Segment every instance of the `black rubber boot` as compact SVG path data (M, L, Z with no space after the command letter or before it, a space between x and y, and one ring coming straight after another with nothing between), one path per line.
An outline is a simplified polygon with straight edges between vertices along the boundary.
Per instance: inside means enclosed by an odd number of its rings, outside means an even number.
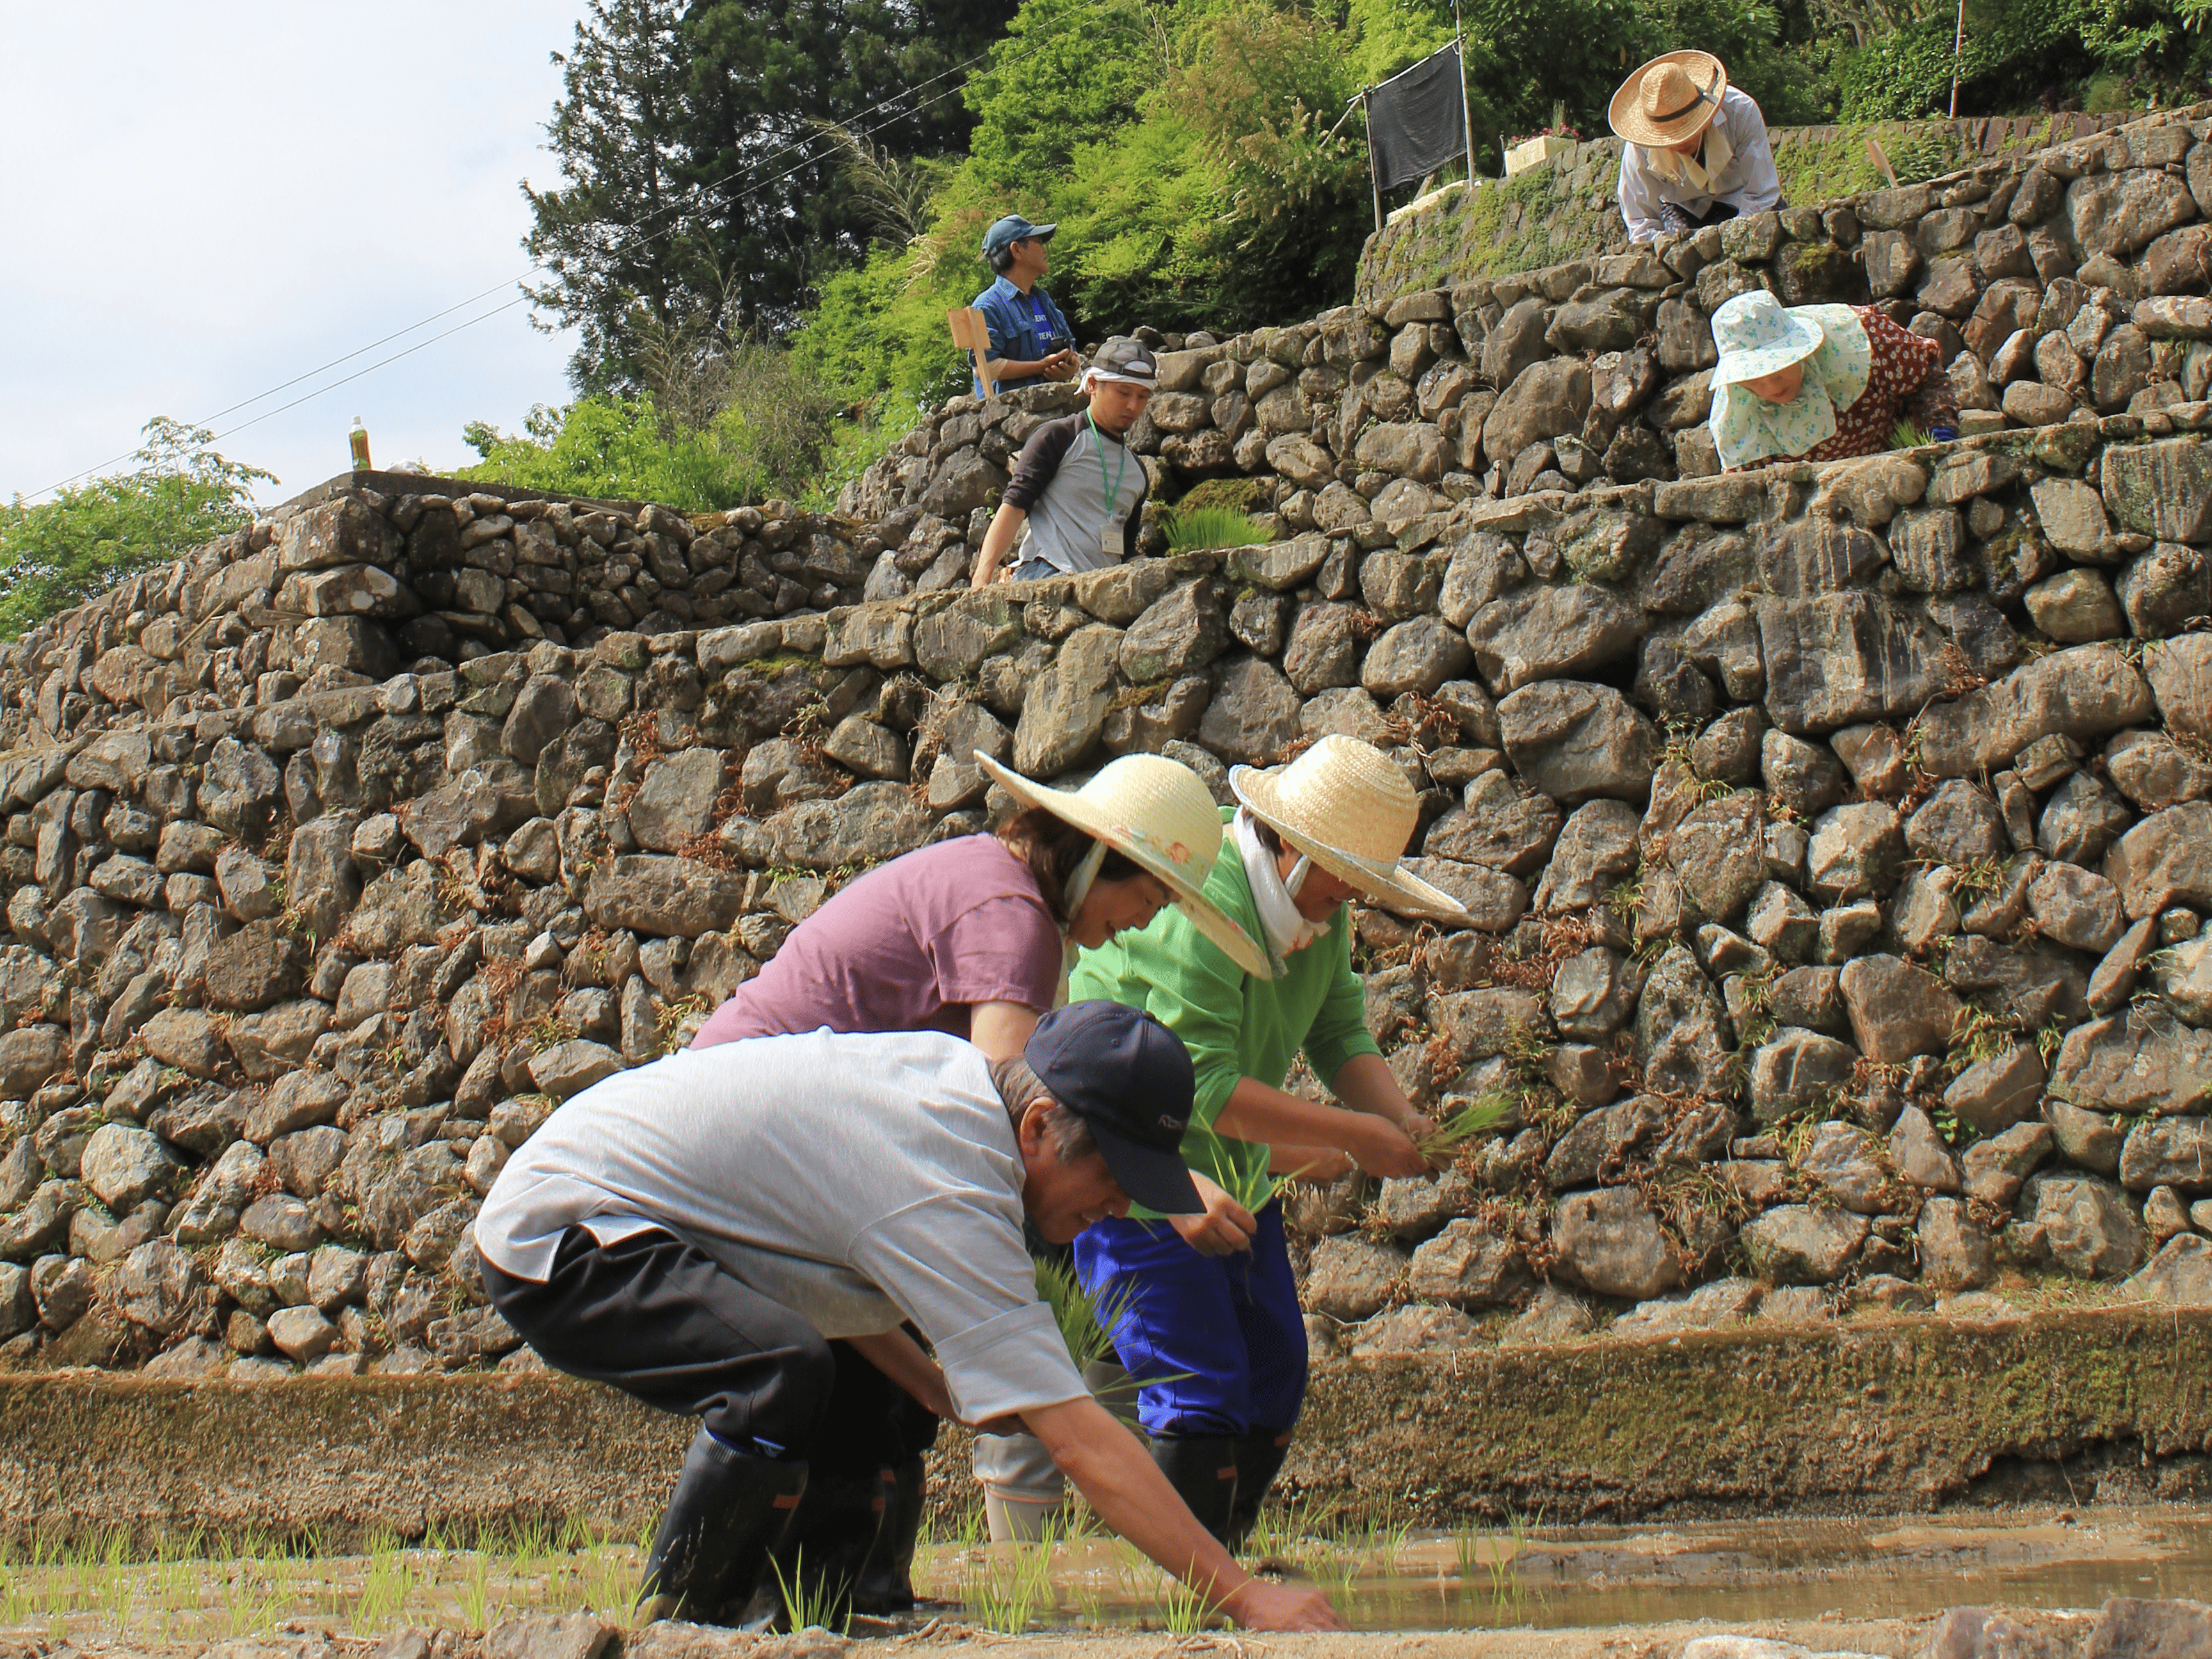
M885 1485L886 1514L874 1547L864 1563L853 1596L855 1612L877 1616L909 1612L916 1605L911 1572L925 1504L925 1467L923 1458L916 1455L881 1471Z
M1241 1437L1233 1443L1237 1475L1236 1493L1226 1543L1232 1555L1239 1552L1252 1531L1269 1488L1285 1461L1291 1437L1291 1431L1259 1430Z
M811 1480L774 1559L774 1571L763 1575L750 1607L727 1608L738 1625L788 1630L799 1627L798 1607L803 1607L807 1622L840 1631L854 1607L854 1592L884 1528L888 1511L887 1488L878 1472L860 1475L817 1475Z
M1218 1540L1226 1540L1237 1494L1237 1468L1235 1450L1237 1442L1228 1437L1157 1437L1152 1443L1152 1457L1177 1493L1204 1528Z
M688 1449L679 1480L653 1540L638 1602L645 1622L665 1618L711 1622L726 1605L748 1600L781 1540L808 1482L805 1462L779 1462L738 1452L701 1429Z

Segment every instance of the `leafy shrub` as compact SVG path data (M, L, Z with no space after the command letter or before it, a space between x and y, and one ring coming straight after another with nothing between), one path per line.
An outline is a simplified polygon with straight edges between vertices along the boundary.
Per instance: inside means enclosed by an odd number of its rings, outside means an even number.
M586 397L562 409L534 408L521 434L509 435L483 422L470 423L463 435L484 459L460 474L463 477L604 499L655 501L696 512L720 510L775 495L799 495L820 479L825 460L839 449L838 400L787 352L746 341L734 345L703 332L647 327L640 330L639 362L653 390L637 398Z
M257 481L278 482L270 472L228 459L212 449L213 432L157 416L144 426L134 469L63 489L50 501L27 506L20 495L0 511L0 634L11 638L44 619L94 596L129 575L179 556L193 547L252 521L252 485Z

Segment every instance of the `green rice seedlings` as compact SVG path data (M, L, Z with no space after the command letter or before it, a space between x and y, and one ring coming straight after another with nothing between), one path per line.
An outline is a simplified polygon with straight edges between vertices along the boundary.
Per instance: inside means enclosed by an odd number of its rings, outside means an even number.
M1238 508L1224 505L1204 505L1169 512L1163 520L1170 552L1218 549L1273 541L1273 530L1258 525Z
M1126 1306L1127 1297L1098 1298L1084 1288L1071 1265L1064 1262L1040 1261L1033 1264L1038 1296L1049 1308L1078 1370L1112 1353L1109 1328Z
M1893 450L1910 450L1929 446L1933 441L1928 434L1908 419L1899 419L1894 425L1890 434L1890 448Z
M1196 1588L1179 1579L1170 1582L1160 1597L1161 1617L1167 1631L1175 1636L1197 1635L1214 1621L1216 1615Z
M490 1565L489 1558L480 1551L471 1553L465 1571L454 1592L465 1630L480 1632L489 1629L492 1612L497 1604L492 1597L489 1578Z
M97 1601L114 1639L120 1644L127 1639L137 1600L139 1586L137 1575L129 1559L131 1541L128 1529L119 1525L110 1528L99 1547L96 1576Z
M850 1609L833 1626L839 1605L845 1601L849 1582L843 1577L808 1584L804 1570L803 1548L794 1553L792 1576L787 1579L780 1562L771 1561L789 1626L793 1632L811 1628L830 1629L844 1635L850 1624Z
M380 1528L368 1539L368 1563L359 1593L355 1599L349 1624L356 1634L368 1637L380 1632L398 1618L416 1586L412 1570L392 1534Z
M1511 1116L1513 1104L1501 1095L1487 1093L1468 1100L1467 1103L1439 1118L1432 1128L1415 1140L1416 1148L1431 1164L1449 1160L1469 1140L1496 1129Z

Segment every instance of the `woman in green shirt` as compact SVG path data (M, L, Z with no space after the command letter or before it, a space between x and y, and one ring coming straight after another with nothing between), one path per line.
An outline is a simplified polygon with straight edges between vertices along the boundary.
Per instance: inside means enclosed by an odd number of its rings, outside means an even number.
M1268 947L1277 975L1267 981L1245 972L1174 912L1084 956L1070 984L1072 998L1107 998L1145 1008L1176 1032L1192 1054L1197 1087L1185 1160L1231 1191L1269 1164L1270 1147L1300 1164L1348 1157L1373 1175L1407 1176L1429 1168L1414 1141L1429 1126L1403 1095L1365 1026L1362 987L1351 965L1348 901L1357 895L1395 910L1464 921L1462 906L1398 866L1418 821L1418 801L1399 768L1372 745L1332 734L1282 769L1231 770L1231 785L1242 805L1229 820L1238 857L1221 857L1206 881L1206 896ZM1111 1315L1115 1347L1139 1387L1138 1416L1163 1469L1201 1521L1233 1546L1249 1529L1286 1451L1304 1389L1307 1346L1277 1200L1255 1216L1233 1211L1246 1246L1225 1255L1203 1254L1168 1226L1137 1218L1097 1222L1076 1240L1077 1266L1085 1287ZM1281 1086L1300 1051L1344 1106L1322 1105L1284 1093Z

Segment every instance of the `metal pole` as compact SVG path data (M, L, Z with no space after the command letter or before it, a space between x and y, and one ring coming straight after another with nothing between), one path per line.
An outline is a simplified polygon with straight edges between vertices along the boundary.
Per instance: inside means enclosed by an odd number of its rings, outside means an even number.
M1376 230L1379 233L1385 226L1379 174L1376 163L1371 118L1371 103L1364 89L1361 95L1363 115L1366 124L1367 141L1370 166L1370 178Z
M1474 156L1471 117L1471 105L1468 94L1464 58L1463 29L1461 20L1459 0L1454 0L1455 39L1458 58L1459 89L1462 93L1464 141L1466 150L1467 173L1471 192L1474 179Z
M1958 116L1958 103L1960 80L1960 62L1963 46L1964 0L1959 0L1957 27L1954 40L1954 75L1950 97L1949 118L1955 121Z

